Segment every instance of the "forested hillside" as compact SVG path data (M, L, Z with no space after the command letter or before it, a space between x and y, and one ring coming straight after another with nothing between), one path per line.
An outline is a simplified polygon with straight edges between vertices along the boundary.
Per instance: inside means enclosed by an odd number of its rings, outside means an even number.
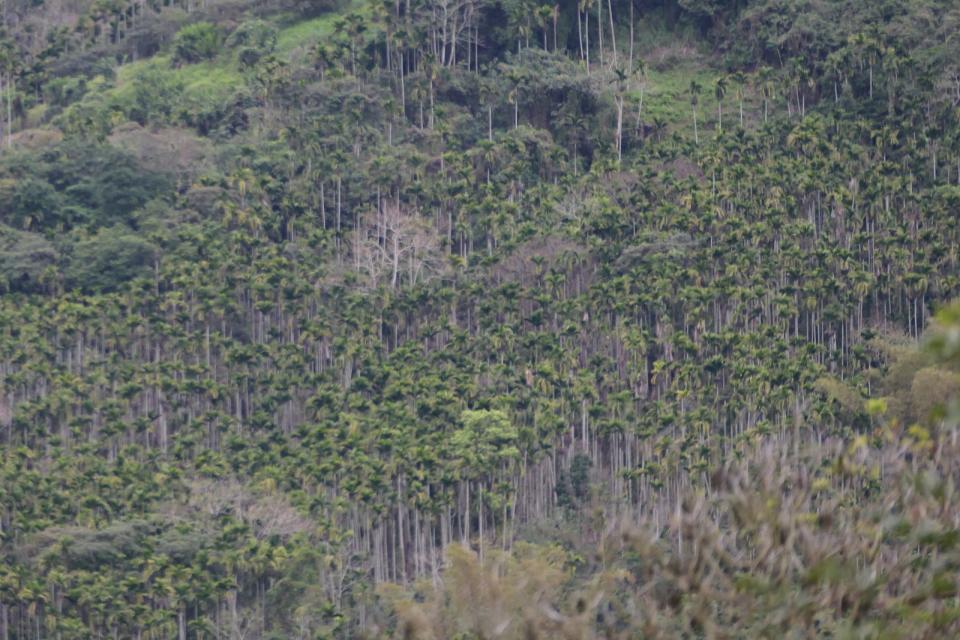
M952 0L585 0L541 4L527 0L0 0L0 640L357 638L945 638L960 635L958 464L960 307L947 304L960 293L960 4Z

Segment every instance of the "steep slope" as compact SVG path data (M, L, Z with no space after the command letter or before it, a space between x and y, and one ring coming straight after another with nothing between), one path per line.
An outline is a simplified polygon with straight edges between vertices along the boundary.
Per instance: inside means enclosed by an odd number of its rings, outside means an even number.
M938 306L958 293L960 155L955 66L947 40L958 13L948 3L616 2L536 7L522 2L321 4L296 2L53 2L5 4L3 87L5 145L0 160L0 340L2 477L0 485L0 637L354 637L366 630L400 634L404 598L376 587L439 577L447 548L466 543L484 560L520 541L546 537L588 549L617 518L651 523L656 535L733 460L784 460L791 478L883 424L919 424L937 443L955 378L911 350ZM867 498L876 485L836 475L843 508ZM670 533L663 554L684 559L682 541Z

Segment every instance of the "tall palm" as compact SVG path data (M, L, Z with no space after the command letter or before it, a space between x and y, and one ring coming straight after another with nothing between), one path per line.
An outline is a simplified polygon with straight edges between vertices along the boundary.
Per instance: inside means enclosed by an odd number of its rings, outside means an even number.
M538 8L535 13L543 32L543 43L544 51L548 51L548 40L549 26L554 14L553 8L547 5L545 5Z
M699 97L703 87L695 80L691 80L688 88L690 103L692 108L695 143L699 145L697 114L697 106L699 102Z
M637 111L636 128L638 131L641 125L641 121L647 77L647 68L646 63L642 58L638 58L634 64L634 73L639 82L639 98Z
M774 93L773 70L769 67L764 67L760 69L759 76L761 87L761 91L763 98L763 115L765 124L768 119L768 104Z
M726 94L728 79L724 76L722 76L715 81L714 92L718 108L718 131L722 132L722 102Z
M744 115L743 110L744 94L747 78L744 72L739 70L731 75L731 80L736 84L737 90L737 95L739 107L740 126L742 127L744 123Z
M618 166L622 160L622 142L623 120L624 94L626 88L627 74L625 70L620 67L615 67L614 70L615 75L614 80L616 87L615 99L617 107L616 144L617 158Z

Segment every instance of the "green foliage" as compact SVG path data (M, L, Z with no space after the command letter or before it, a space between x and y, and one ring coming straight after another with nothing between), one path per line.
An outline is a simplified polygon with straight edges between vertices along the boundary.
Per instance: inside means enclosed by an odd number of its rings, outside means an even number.
M50 183L45 180L31 176L26 176L6 185L6 192L3 196L4 222L16 228L25 230L40 229L56 224L59 220L59 213L63 207L63 198Z
M178 63L184 63L191 64L211 59L218 55L222 40L220 30L216 25L206 22L198 22L183 27L175 36L173 42L173 62Z
M170 185L168 178L162 174L146 171L137 166L130 156L108 146L70 141L36 154L26 154L0 165L0 173L9 176L0 182L0 205L5 213L3 221L12 227L43 233L83 226L89 228L129 223L133 212Z
M19 231L8 227L0 227L0 280L2 280L4 289L8 291L33 292L42 290L48 270L55 269L58 261L58 253L51 243L38 234Z
M262 20L253 20L241 24L228 38L227 45L236 50L238 62L244 67L253 67L266 55L273 53L277 46L278 40L278 31L274 26Z
M474 473L482 471L492 465L502 464L514 461L520 456L517 447L518 433L507 415L501 410L464 410L460 417L463 427L452 434L450 443L455 449L455 458L463 461Z
M135 76L131 84L132 94L132 103L127 110L129 118L141 124L152 123L167 123L171 122L182 100L184 91L184 83L182 78L178 75L160 67L149 67L141 73Z
M113 227L101 230L95 236L77 243L73 248L64 275L68 286L90 292L114 291L122 284L135 278L149 276L159 255L159 249L151 243L120 228Z
M471 637L546 638L648 637L763 637L775 633L790 637L933 637L957 634L958 619L950 602L958 592L953 564L958 560L960 535L952 518L959 506L951 477L958 463L954 430L923 451L895 439L845 449L840 443L810 444L788 454L789 445L775 445L753 453L750 460L726 462L716 473L708 495L698 489L685 491L665 526L663 504L638 518L633 514L596 533L599 542L578 537L576 546L561 553L553 546L518 545L512 552L495 554L485 562L461 547L451 546L442 579L412 591L397 586L380 588L381 600L399 621L388 637L436 638L452 627ZM808 474L830 459L836 461L834 473L810 483ZM868 477L881 467L889 479L877 492ZM586 558L576 572L567 570L578 557ZM945 457L936 459L930 451L941 447Z
M149 638L556 637L711 636L955 637L956 498L956 308L944 307L928 334L932 311L958 295L960 130L956 116L955 8L944 2L681 1L544 5L523 1L442 5L305 2L78 2L65 30L56 3L8 3L0 56L0 290L0 619L9 638Z
M838 416L845 423L857 424L864 418L864 399L859 392L848 384L831 377L822 377L815 382L814 388L825 395L829 401L836 406Z
M50 555L60 555L65 566L71 569L94 571L99 567L118 564L135 555L143 544L151 526L144 522L134 521L132 522L118 522L100 530L79 528L60 530L46 530L41 536L37 559L48 562L55 561Z
M588 497L589 493L589 470L592 463L589 456L582 454L577 454L572 459L570 471L570 478L573 494L577 500L582 501Z
M954 301L943 306L935 315L936 324L932 328L927 338L927 350L939 360L955 368L960 362L960 301Z

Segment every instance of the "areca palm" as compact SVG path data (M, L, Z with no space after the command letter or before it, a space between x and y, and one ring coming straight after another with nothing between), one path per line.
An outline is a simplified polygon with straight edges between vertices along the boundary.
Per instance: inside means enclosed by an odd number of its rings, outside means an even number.
M638 88L639 90L639 96L637 108L636 129L640 131L641 121L644 103L644 99L647 82L647 66L645 61L641 58L637 58L634 63L633 73L639 80Z
M691 80L688 89L688 94L693 116L694 136L696 144L699 144L698 128L697 123L697 113L696 108L699 102L699 97L703 87L695 80Z
M746 74L742 71L737 71L730 75L737 88L737 94L739 109L740 126L744 127L744 112L743 108L745 91L748 80Z
M714 94L717 101L718 111L718 121L717 125L718 131L722 131L722 102L726 94L728 85L728 79L724 76L722 76L715 81L714 90Z

